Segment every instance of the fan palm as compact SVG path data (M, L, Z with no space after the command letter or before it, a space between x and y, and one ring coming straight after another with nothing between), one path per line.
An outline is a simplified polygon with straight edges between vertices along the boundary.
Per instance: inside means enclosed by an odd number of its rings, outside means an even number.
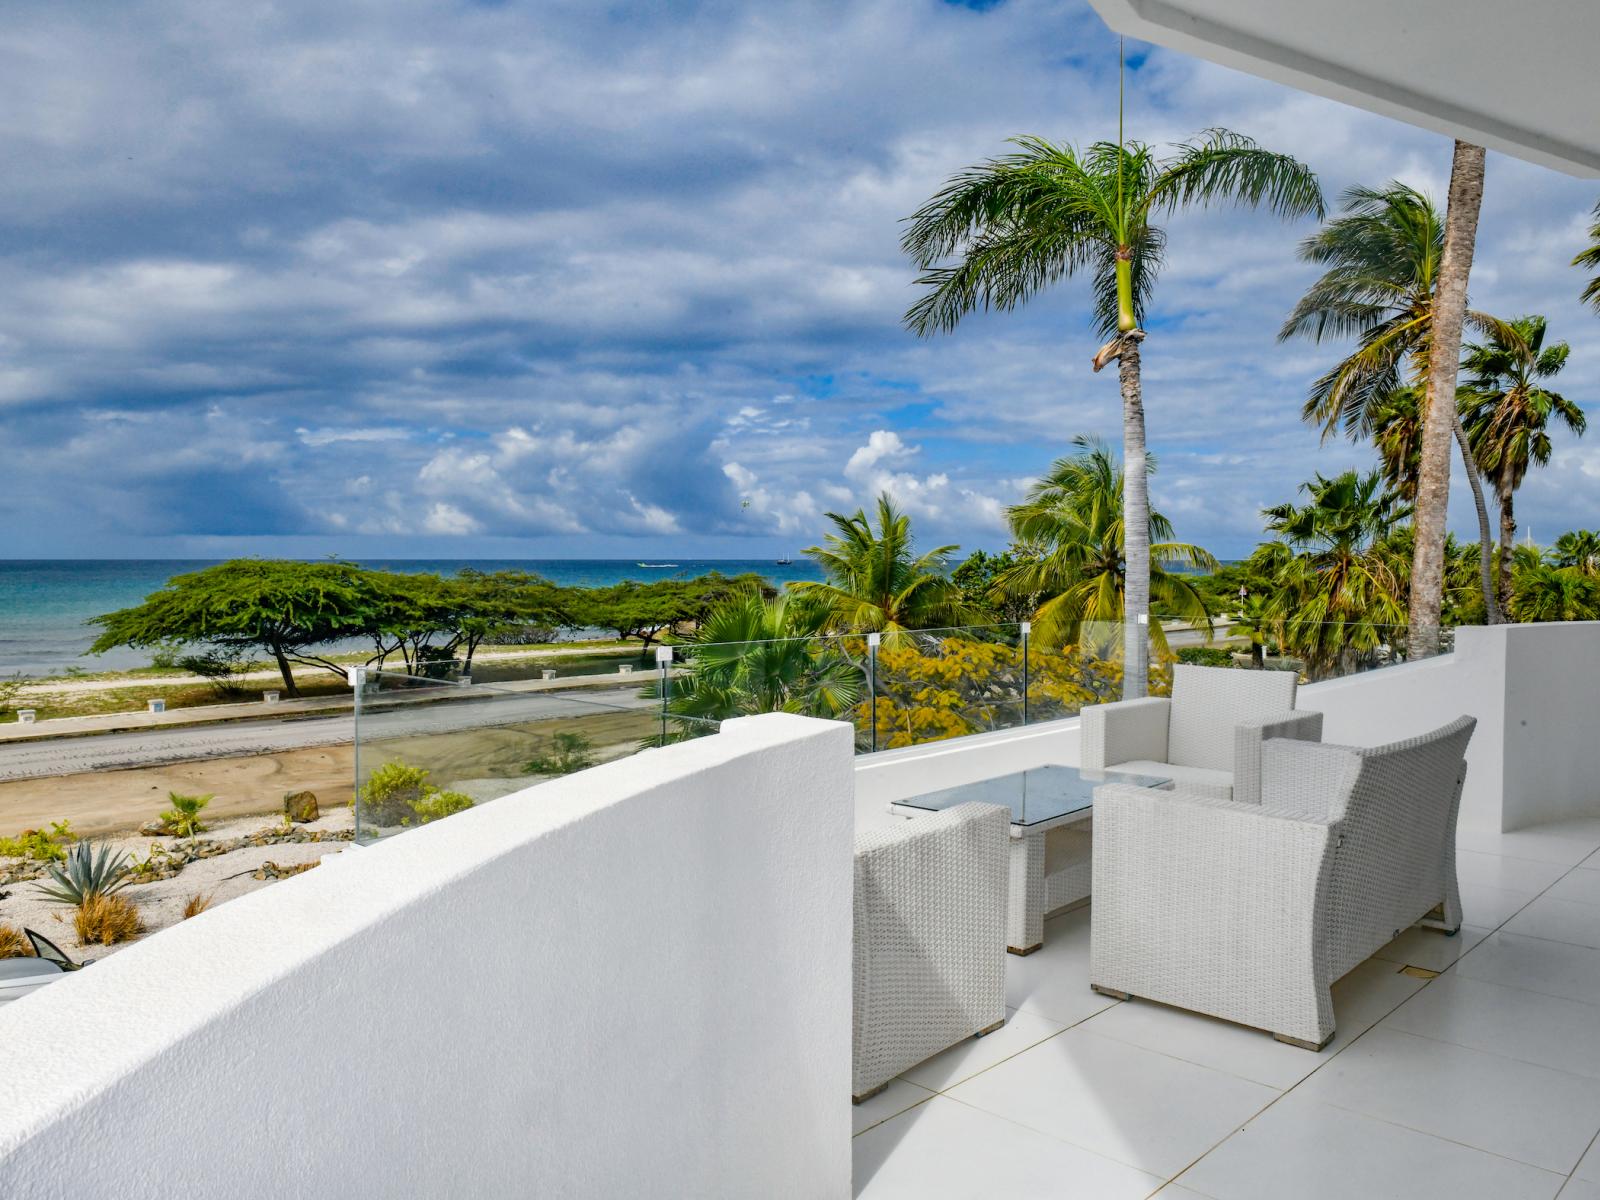
M1079 642L1085 624L1118 623L1126 610L1125 522L1120 501L1125 481L1107 448L1096 439L1080 436L1073 440L1080 453L1057 460L1047 475L1033 485L1023 502L1007 510L1012 532L1018 543L1034 553L996 578L996 588L1004 594L1047 596L1034 617L1036 636L1046 647ZM1152 510L1148 520L1152 596L1166 611L1209 628L1209 615L1202 595L1191 582L1164 569L1179 562L1209 571L1218 568L1215 559L1201 547L1173 541L1173 529L1165 517ZM1150 623L1151 641L1163 652L1167 648L1160 622ZM1154 458L1147 457L1146 474L1154 471Z
M1553 564L1559 567L1573 567L1590 574L1600 573L1600 533L1587 530L1565 532L1557 538L1549 554Z
M1509 322L1515 338L1492 335L1486 343L1467 346L1464 364L1471 377L1462 394L1462 420L1479 469L1495 488L1499 509L1499 537L1498 592L1503 607L1511 600L1510 557L1515 537L1514 495L1531 465L1547 465L1553 449L1548 427L1554 419L1581 436L1587 423L1581 407L1545 386L1565 365L1571 350L1565 341L1545 346L1546 320L1541 316L1525 316Z
M1015 151L957 174L911 218L901 244L922 272L917 283L927 289L906 314L906 324L920 336L952 331L966 314L981 309L1012 310L1052 283L1082 272L1091 277L1095 326L1109 340L1092 360L1095 371L1117 358L1123 407L1125 558L1125 695L1143 696L1147 687L1147 643L1138 623L1147 620L1152 583L1141 359L1142 327L1162 261L1167 234L1155 221L1182 208L1229 202L1264 207L1286 218L1323 213L1322 194L1312 171L1294 158L1266 150L1237 133L1215 128L1163 157L1143 143L1123 140L1120 130L1117 143L1099 141L1082 150L1034 136L1014 139Z
M803 581L789 585L794 593L825 612L825 628L838 631L889 632L958 624L980 617L963 599L959 588L947 577L948 557L959 547L948 544L917 555L908 515L898 509L887 492L877 499L875 529L863 510L847 515L831 512L825 514L837 531L825 536L823 545L809 547L802 552L824 569L825 582Z
M1538 563L1518 572L1514 582L1510 610L1518 621L1590 621L1600 617L1600 581L1591 573L1575 567Z
M1352 187L1342 196L1340 214L1301 244L1300 258L1327 267L1296 305L1278 333L1281 341L1300 334L1316 341L1356 335L1356 349L1313 382L1301 413L1308 422L1321 425L1325 439L1342 429L1352 439L1375 434L1407 382L1414 390L1408 401L1419 414L1429 412L1430 360L1434 334L1435 298L1444 251L1444 221L1426 194L1394 181L1382 189ZM1482 585L1490 624L1498 619L1491 575L1491 538L1487 509L1468 439L1457 415L1454 431L1473 492L1479 520ZM1507 324L1485 313L1467 310L1465 322L1479 333L1516 337ZM1423 420L1416 418L1418 457L1408 485L1414 497L1421 481ZM1395 464L1381 445L1386 468Z
M1393 640L1405 622L1405 562L1390 540L1411 509L1387 487L1377 471L1362 475L1352 470L1330 479L1319 474L1300 489L1310 498L1306 505L1284 504L1264 510L1268 530L1278 537L1258 547L1250 564L1273 580L1265 611L1277 627L1285 649L1303 658L1314 677L1361 652L1370 652Z
M687 737L705 728L701 723L743 715L779 711L836 719L853 707L863 693L863 672L840 651L838 638L822 638L828 614L823 608L806 605L789 593L770 599L754 591L727 598L711 611L682 651L689 671L671 682L666 708ZM655 684L645 694L658 699L660 684Z

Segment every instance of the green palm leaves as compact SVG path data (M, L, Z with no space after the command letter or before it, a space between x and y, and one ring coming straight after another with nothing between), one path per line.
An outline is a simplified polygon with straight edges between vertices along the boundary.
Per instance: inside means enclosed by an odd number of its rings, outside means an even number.
M862 669L847 658L838 638L822 638L828 623L829 612L787 593L769 600L752 591L726 600L713 609L683 652L693 671L672 683L667 708L689 734L698 732L694 723L778 710L833 719L848 713L865 691Z
M920 335L952 331L963 316L976 309L1012 310L1052 283L1086 270L1093 276L1095 325L1102 335L1129 331L1141 322L1161 265L1166 236L1153 219L1182 207L1232 202L1266 208L1285 218L1324 212L1315 174L1292 157L1264 150L1247 137L1215 128L1163 158L1144 143L1095 142L1083 150L1031 136L1012 139L1017 150L957 174L910 218L901 246L923 272L916 282L927 290L906 314L906 325Z
M1404 639L1407 554L1391 541L1398 527L1410 514L1410 508L1387 488L1379 473L1347 472L1331 478L1319 475L1301 487L1309 499L1305 505L1283 504L1264 511L1268 528L1278 538L1257 548L1250 565L1270 578L1273 586L1265 606L1265 615L1280 630L1285 649L1303 658L1315 678L1348 656L1377 649L1381 645Z
M1085 624L1117 624L1124 619L1125 543L1121 501L1123 477L1104 444L1083 436L1073 439L1080 453L1057 460L1045 477L1033 485L1024 501L1007 511L1016 541L1037 553L1003 573L995 582L998 589L1012 595L1047 595L1035 617L1034 636L1046 647L1079 642ZM1209 628L1209 618L1202 596L1186 579L1165 569L1180 563L1204 569L1216 569L1215 559L1200 547L1174 541L1171 525L1160 513L1150 513L1151 596L1168 611ZM1159 623L1152 623L1151 636L1159 650L1167 649ZM1154 461L1147 458L1147 471L1154 471Z
M1574 258L1572 265L1596 270L1596 275L1586 285L1580 295L1581 300L1600 310L1600 203L1597 203L1594 211L1595 221L1588 230L1592 244Z
M976 618L947 574L948 558L958 548L950 544L917 554L909 520L886 492L876 500L876 528L862 509L848 515L831 512L825 514L837 531L824 537L823 544L802 551L823 569L827 581L792 583L792 592L823 613L824 627L832 630L897 632L902 630L961 624Z

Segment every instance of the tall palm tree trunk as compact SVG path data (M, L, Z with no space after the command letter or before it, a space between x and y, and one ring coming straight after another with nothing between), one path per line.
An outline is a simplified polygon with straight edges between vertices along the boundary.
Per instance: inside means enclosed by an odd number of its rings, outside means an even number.
M1479 529L1480 581L1485 607L1485 622L1490 625L1503 623L1493 577L1493 541L1485 499L1475 460L1458 413L1454 423L1454 435L1461 454L1470 488L1473 495Z
M1124 449L1124 488L1123 511L1125 579L1124 584L1124 699L1142 698L1147 694L1148 672L1150 576L1149 507L1144 413L1142 403L1140 343L1144 335L1136 329L1120 339L1119 379L1123 404Z
M1511 562L1514 550L1514 540L1517 526L1514 517L1514 491L1502 485L1497 490L1500 517L1499 524L1499 560L1497 564L1497 581L1502 617L1510 611L1511 583Z
M1432 338L1421 461L1414 520L1414 554L1411 574L1409 656L1416 660L1434 655L1439 650L1450 461L1450 443L1454 426L1462 327L1484 177L1484 148L1457 140L1455 144L1439 271L1433 297Z

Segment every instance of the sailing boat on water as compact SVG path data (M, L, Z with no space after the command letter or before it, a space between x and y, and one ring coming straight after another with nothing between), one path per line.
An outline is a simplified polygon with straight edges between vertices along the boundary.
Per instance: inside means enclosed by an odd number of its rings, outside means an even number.
M793 560L786 553L775 561L775 565L784 566L792 565Z

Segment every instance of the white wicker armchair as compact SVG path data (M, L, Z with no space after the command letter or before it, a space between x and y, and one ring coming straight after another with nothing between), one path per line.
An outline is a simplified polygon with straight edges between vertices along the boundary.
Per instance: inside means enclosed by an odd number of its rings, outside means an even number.
M1322 713L1294 710L1297 678L1293 672L1214 668L1178 664L1174 668L1172 698L1146 698L1090 707L1082 710L1080 762L1084 768L1171 778L1179 789L1249 803L1260 803L1260 746L1269 738L1321 739Z
M968 1037L987 1033L1004 1023L1009 810L996 805L968 803L937 813L857 829L855 848L853 1098L857 1103L883 1089L897 1074Z
M1330 985L1408 927L1422 922L1454 934L1462 921L1455 865L1456 822L1473 719L1465 716L1432 733L1371 750L1275 739L1262 747L1262 801L1257 805L1110 783L1095 792L1091 974L1094 989L1118 997L1138 996L1262 1029L1292 1044L1320 1050L1335 1033Z

